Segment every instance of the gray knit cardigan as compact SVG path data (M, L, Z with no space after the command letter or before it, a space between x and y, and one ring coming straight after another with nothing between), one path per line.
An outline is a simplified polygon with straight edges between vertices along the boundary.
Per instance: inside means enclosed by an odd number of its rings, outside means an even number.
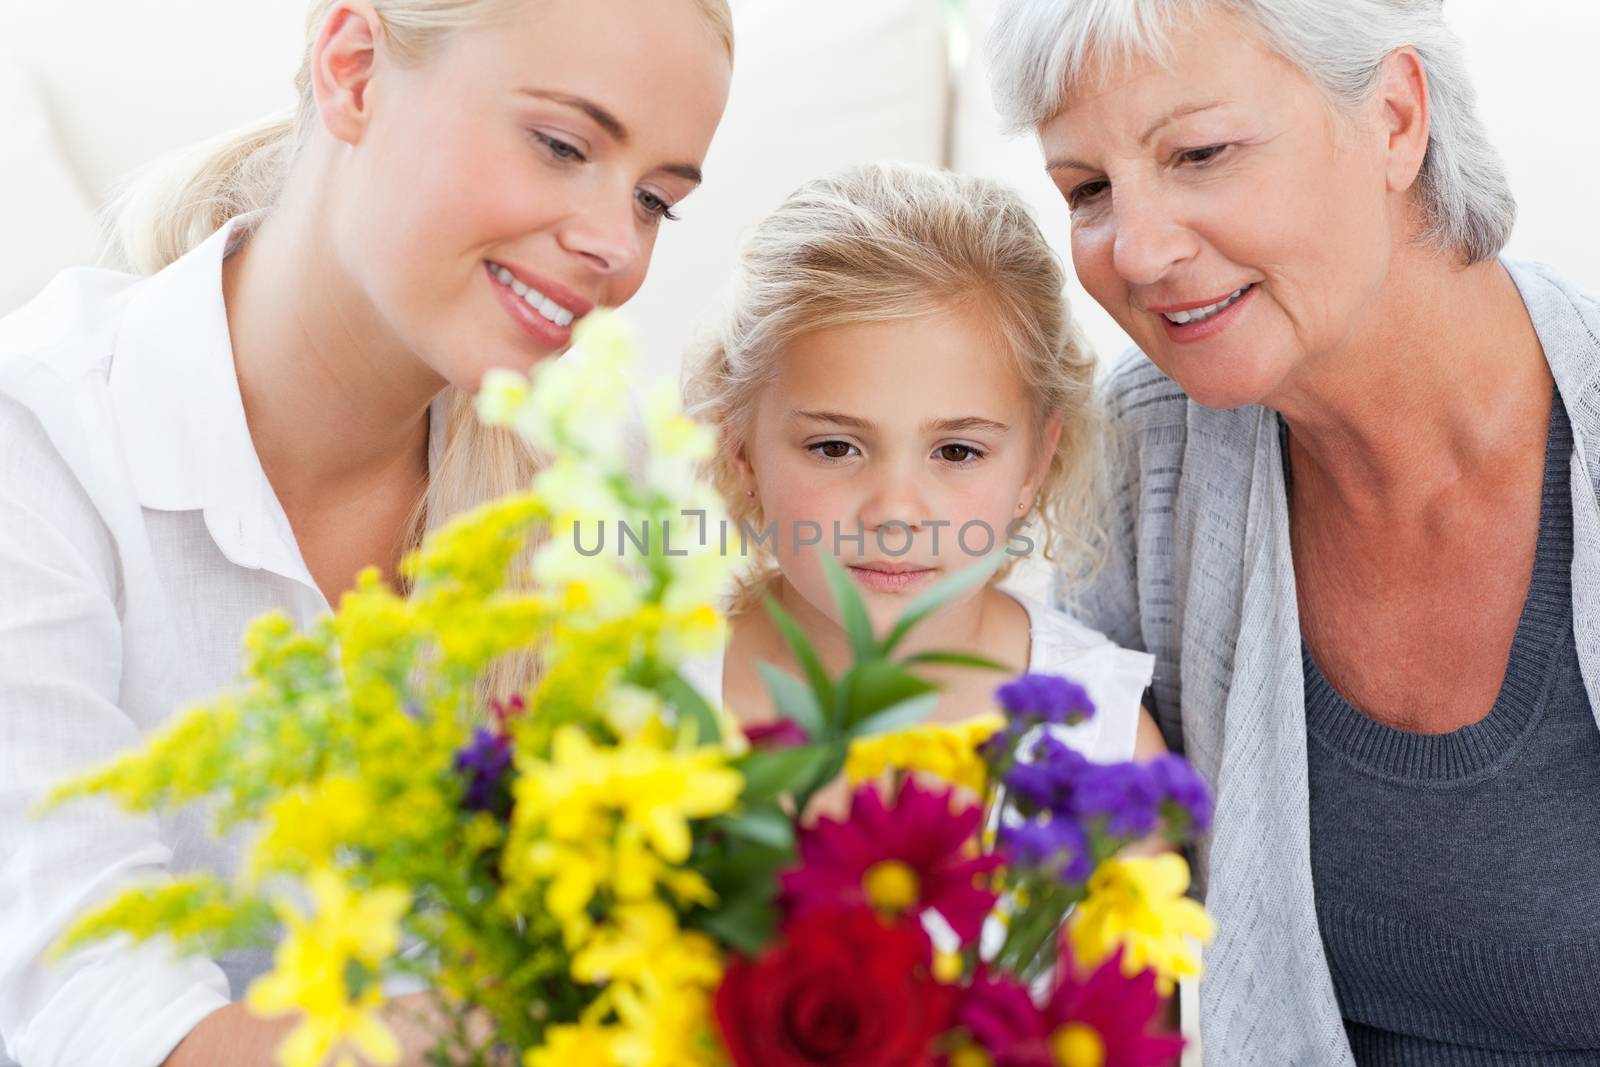
M1307 749L1300 636L1277 416L1263 407L1209 410L1191 401L1140 354L1135 353L1110 379L1110 404L1122 448L1109 562L1089 587L1073 589L1063 575L1057 581L1056 600L1121 644L1155 654L1154 713L1169 743L1180 747L1216 790L1214 831L1196 852L1196 882L1219 926L1200 987L1200 1029L1207 1065L1352 1065L1314 911L1310 857ZM1572 580L1576 642L1591 706L1600 714L1600 304L1538 265L1505 263L1525 302L1571 420L1575 439L1571 468L1575 544Z

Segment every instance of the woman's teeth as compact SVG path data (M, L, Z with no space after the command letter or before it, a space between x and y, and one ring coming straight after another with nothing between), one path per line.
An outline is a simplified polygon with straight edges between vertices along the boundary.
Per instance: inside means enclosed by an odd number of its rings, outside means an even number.
M1202 321L1211 317L1237 302L1251 286L1247 286L1236 291L1220 302L1204 307L1185 311L1164 313L1165 317L1171 322L1179 325Z
M573 313L523 283L502 266L493 265L492 270L495 277L532 308L556 325L563 327L570 325L575 317Z

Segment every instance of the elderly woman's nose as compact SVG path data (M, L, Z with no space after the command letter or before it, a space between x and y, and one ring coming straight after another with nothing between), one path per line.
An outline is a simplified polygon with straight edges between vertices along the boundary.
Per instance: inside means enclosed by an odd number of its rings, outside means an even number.
M1113 263L1120 277L1132 285L1145 285L1160 282L1172 268L1198 254L1200 242L1195 233L1166 210L1159 198L1139 195L1117 197L1112 207L1113 239Z

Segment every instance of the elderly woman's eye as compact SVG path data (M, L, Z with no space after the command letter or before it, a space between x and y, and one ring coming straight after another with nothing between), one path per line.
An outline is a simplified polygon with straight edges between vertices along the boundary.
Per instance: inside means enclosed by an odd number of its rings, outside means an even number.
M1093 200L1109 188L1109 182L1102 180L1093 180L1074 187L1067 195L1067 200L1070 208L1075 209Z
M1212 162L1222 154L1228 146L1224 145L1216 145L1182 151L1179 155L1180 162L1195 165L1204 165Z

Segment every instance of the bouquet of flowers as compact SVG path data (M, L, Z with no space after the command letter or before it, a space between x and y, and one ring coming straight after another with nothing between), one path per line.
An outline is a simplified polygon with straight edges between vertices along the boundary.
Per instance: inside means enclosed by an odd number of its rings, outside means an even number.
M841 568L830 569L855 653L848 671L832 678L792 620L771 605L803 676L761 667L782 720L748 734L688 685L679 667L725 638L716 603L733 563L705 537L722 508L697 471L715 443L663 389L646 403L647 460L630 462L625 431L631 344L616 318L593 316L580 332L580 355L486 381L479 408L550 458L529 490L494 502L444 527L407 561L403 596L370 574L308 633L270 615L249 630L244 683L179 716L141 749L62 787L52 804L98 794L140 813L207 804L221 833L245 824L254 836L236 875L193 875L129 890L80 920L59 951L110 937L167 938L180 950L212 954L273 945L275 965L247 991L253 1012L297 1019L278 1052L285 1067L397 1062L399 1044L386 1023L386 983L405 976L434 990L452 1024L432 1054L435 1063L616 1066L768 1065L1137 1067L1170 1061L1182 1042L1154 1029L1161 995L1198 967L1192 941L1210 935L1206 913L1184 896L1189 870L1176 854L1126 857L1131 843L1183 842L1209 820L1207 791L1183 760L1098 766L1061 743L1058 731L1095 713L1085 691L1062 677L1022 676L997 691L1005 714L945 727L922 723L938 696L916 669L931 662L994 666L956 652L896 656L910 628L990 570L974 566L921 598L880 638ZM634 554L586 553L554 534L595 518L624 519L662 536ZM846 817L806 819L813 797L842 775L856 785ZM492 692L508 661L538 664L516 693Z

